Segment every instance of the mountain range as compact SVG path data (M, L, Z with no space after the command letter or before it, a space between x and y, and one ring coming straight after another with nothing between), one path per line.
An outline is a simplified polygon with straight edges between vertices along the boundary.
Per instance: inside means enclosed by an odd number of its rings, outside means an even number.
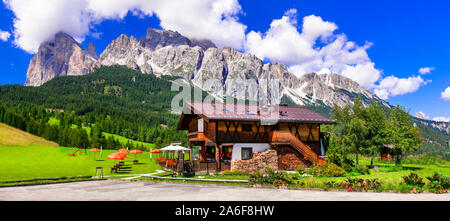
M377 102L386 108L390 108L389 104L354 81L339 74L321 74L311 73L297 76L289 71L288 67L280 63L266 63L252 54L242 53L230 47L218 48L212 41L199 39L191 39L171 30L161 30L149 28L145 37L137 38L123 34L111 42L101 54L97 55L94 46L91 42L85 50L72 36L62 32L57 33L53 39L41 44L37 54L30 60L25 86L39 86L56 77L85 75L102 66L122 65L146 74L152 74L158 76L167 75L181 77L187 81L214 95L227 95L241 99L258 99L257 85L251 85L244 88L236 88L235 82L236 78L244 82L253 81L259 84L275 79L279 81L280 93L278 99L299 106L307 106L327 115L331 114L331 109L334 104L341 106L352 103L356 96L360 96L366 106L372 102ZM437 130L450 136L450 123L444 122L425 121L418 118L414 118L417 122ZM203 84L208 79L216 79L217 83L213 85Z

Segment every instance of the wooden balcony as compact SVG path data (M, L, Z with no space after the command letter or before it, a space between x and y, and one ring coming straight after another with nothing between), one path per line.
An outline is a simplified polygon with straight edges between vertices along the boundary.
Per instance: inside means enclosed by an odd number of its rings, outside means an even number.
M205 141L206 139L205 134L202 132L190 132L192 133L188 133L188 137L189 141Z

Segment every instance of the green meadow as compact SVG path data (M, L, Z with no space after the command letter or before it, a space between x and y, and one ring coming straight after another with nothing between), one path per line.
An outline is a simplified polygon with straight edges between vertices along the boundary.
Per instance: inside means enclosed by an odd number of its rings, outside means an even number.
M103 167L104 176L115 175L123 175L142 174L154 172L161 167L155 160L151 160L149 152L134 155L130 154L125 159L125 167L117 173L110 174L110 168L118 161L107 159L108 155L114 152L113 150L103 150L102 155L98 152L90 152L87 149L87 155L81 149L74 158L67 155L76 151L76 148L59 147L51 146L0 146L0 181L11 180L22 180L40 178L52 178L70 176L93 176L95 172L96 167ZM135 157L140 163L136 165L132 164Z
M347 177L367 179L372 179L376 178L383 183L383 184L380 190L400 190L401 183L403 182L403 176L407 176L411 173L415 173L422 177L424 182L428 183L426 177L431 176L436 172L437 172L446 176L450 176L450 163L443 161L440 163L431 164L421 163L412 163L406 162L397 167L394 162L386 162L379 160L375 160L374 165L378 167L378 172L374 169L370 169L370 174L364 175L347 173L340 177L313 176L300 178L300 182L302 183L301 187L308 188L324 188L326 187L325 183L332 181L339 182L344 181ZM360 160L360 165L370 165L370 161L368 158Z

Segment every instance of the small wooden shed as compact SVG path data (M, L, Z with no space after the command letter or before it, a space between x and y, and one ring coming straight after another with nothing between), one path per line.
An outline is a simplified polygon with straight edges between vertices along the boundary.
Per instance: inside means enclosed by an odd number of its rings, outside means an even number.
M381 147L380 154L381 156L381 160L388 161L393 161L397 155L398 154L402 155L401 154L401 152L397 151L395 151L394 146L390 144L386 145L384 145L382 149Z

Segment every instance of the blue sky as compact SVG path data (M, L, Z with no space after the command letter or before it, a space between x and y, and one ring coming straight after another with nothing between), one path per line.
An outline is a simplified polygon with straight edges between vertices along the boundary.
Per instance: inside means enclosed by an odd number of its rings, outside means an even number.
M284 24L288 28L293 24L299 33L291 33L293 37L301 39L302 27L305 18L320 18L318 23L325 26L321 36L333 39L323 42L318 40L312 49L318 51L343 34L346 36L344 43L353 42L357 46L345 52L361 51L362 55L357 60L364 63L349 63L355 66L365 63L371 71L363 80L370 76L370 73L379 74L379 80L360 83L367 86L368 90L384 89L390 93L386 100L393 105L399 104L409 109L411 114L421 111L431 119L437 117L450 118L450 101L441 98L441 94L450 86L450 12L450 2L430 0L426 1L365 1L343 0L339 1L315 0L280 1L270 0L264 2L252 0L241 1L226 0L233 8L222 7L222 17L232 20L234 30L242 29L243 34L228 37L238 39L233 41L211 35L210 38L219 45L228 44L239 47L240 51L253 53L267 61L279 61L291 66L293 72L312 69L305 69L302 62L287 60L282 56L273 56L265 50L252 46L249 33L254 31L256 45L269 48L278 38L268 39L269 34L280 34L280 29L269 31L276 22ZM84 39L81 45L86 46L91 41L96 47L97 53L101 53L108 44L122 33L139 37L144 36L147 27L167 29L171 27L188 36L198 37L205 33L195 28L188 28L190 18L200 20L205 12L201 11L194 15L187 13L171 12L169 6L152 9L153 13L144 10L145 6L141 6L141 13L134 13L139 10L121 11L117 8L110 7L110 11L96 9L96 17L91 19L87 31L81 28L72 34ZM14 18L24 16L16 13L22 6L12 0L9 8L2 2L0 8L0 30L12 33L6 41L0 41L0 84L21 84L25 82L28 64L33 54L25 44L17 43L14 33L33 33L15 27ZM391 82L408 82L408 78L417 82L417 88L402 88L406 85L386 86ZM424 67L434 67L430 73L421 75L417 72ZM60 10L70 10L79 5L71 5ZM332 66L342 65L343 72L346 64L335 64L333 59ZM220 28L231 28L220 23ZM65 31L72 28L64 24ZM301 59L303 54L293 53ZM182 22L176 20L183 17L186 16ZM126 8L128 4L122 4L121 8ZM95 37L95 33L100 33L99 38ZM355 76L349 71L347 76ZM326 32L327 27L333 34ZM363 82L359 77L354 80ZM55 31L44 29L50 33Z

